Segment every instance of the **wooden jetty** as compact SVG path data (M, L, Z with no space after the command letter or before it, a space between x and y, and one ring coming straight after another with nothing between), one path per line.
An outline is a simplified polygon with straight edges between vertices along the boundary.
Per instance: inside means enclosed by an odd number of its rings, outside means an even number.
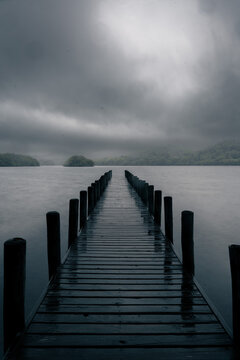
M50 283L46 294L32 320L16 345L7 355L6 359L44 359L119 360L150 360L171 359L180 360L187 359L222 360L239 359L231 339L199 290L191 273L186 271L174 252L171 241L167 240L156 223L142 200L123 175L121 178L113 178L84 225L79 236L72 244L65 262L58 267L55 275ZM150 206L152 213L154 208Z

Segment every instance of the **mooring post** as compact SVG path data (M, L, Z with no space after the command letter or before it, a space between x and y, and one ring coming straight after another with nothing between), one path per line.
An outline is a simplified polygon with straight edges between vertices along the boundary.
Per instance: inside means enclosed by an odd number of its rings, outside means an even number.
M97 180L98 192L98 200L100 200L101 196L101 189L100 180L101 179Z
M153 185L149 185L148 188L148 206L149 212L152 216L153 215L153 211L154 199L154 187Z
M144 200L144 181L142 180L140 180L140 197L142 200L143 202Z
M239 346L240 342L240 245L231 245L229 247L230 265L231 269L232 289L232 311L233 331L233 338L235 345Z
M87 191L80 191L80 230L86 224L87 218Z
M91 185L93 189L93 205L94 203L93 209L96 205L97 201L96 189L96 185L97 184L93 183Z
M96 200L98 201L100 198L99 185L99 181L97 180L95 181L96 189Z
M4 244L4 300L3 311L4 333L4 350L5 352L14 341L16 337L25 327L25 288L26 266L26 240L19 238L13 238L15 239L7 240Z
M155 223L161 227L161 221L162 203L162 192L160 190L156 190L155 192L154 201L154 217Z
M185 271L189 273L194 275L194 239L193 241L194 235L194 213L191 211L186 210L182 212L181 217L181 237L182 253L182 257L183 267Z
M168 197L164 197L164 209L165 227L165 237L173 243L173 218L172 201L172 197L166 196Z
M88 188L88 215L90 215L94 208L94 201L93 192L93 188L94 187L90 186Z
M108 173L107 172L103 175L105 175L105 189L107 187L108 183Z
M148 205L148 188L149 184L148 183L144 181L144 203L147 207Z
M47 226L47 241L48 259L49 279L50 279L55 275L57 268L61 263L60 239L60 217L59 213L55 211L51 211L46 214Z
M77 199L70 199L69 204L69 220L68 239L68 247L70 247L73 242L77 237L78 231L78 222L79 214L78 216L79 208L79 200Z

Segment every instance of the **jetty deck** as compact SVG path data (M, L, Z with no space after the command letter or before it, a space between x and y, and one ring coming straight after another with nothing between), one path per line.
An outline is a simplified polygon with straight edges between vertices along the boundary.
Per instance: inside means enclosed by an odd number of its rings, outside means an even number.
M195 284L192 276L185 273L170 243L166 240L158 226L156 226L146 207L122 174L122 177L113 177L107 188L78 238L72 246L65 262L58 270L41 304L15 350L8 355L8 359L44 359L119 360L174 359L178 360L189 359L209 359L228 360L237 358L232 345L232 341Z

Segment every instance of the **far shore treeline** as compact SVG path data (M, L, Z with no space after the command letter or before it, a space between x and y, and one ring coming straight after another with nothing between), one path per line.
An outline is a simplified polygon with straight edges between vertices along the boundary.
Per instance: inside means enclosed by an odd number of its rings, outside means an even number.
M204 150L192 152L174 151L163 147L159 150L148 152L144 152L136 156L122 156L114 158L109 158L99 159L94 161L81 155L75 155L68 158L62 165L66 167L91 167L95 165L107 165L112 166L116 165L125 166L144 166L185 165L183 166L192 165L240 165L240 142L233 141L231 142L226 142L215 145ZM29 166L54 165L51 159L42 161L40 161L30 156L10 153L0 154L0 167Z
M3 167L5 166L10 167L29 166L40 166L40 163L35 159L30 156L23 155L17 154L7 153L3 153L5 154L0 154L0 166Z
M90 167L94 166L94 162L92 160L88 159L83 156L79 155L79 156L76 155L71 157L64 163L65 168L66 167Z

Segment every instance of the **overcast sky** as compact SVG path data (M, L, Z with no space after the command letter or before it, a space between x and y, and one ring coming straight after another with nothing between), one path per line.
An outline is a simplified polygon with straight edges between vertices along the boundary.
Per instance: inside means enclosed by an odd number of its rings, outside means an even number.
M238 137L240 124L240 0L0 0L0 152L15 152L34 155L41 158L64 159L73 154L81 154L91 157L111 156L156 148L160 145L201 148L221 141Z

